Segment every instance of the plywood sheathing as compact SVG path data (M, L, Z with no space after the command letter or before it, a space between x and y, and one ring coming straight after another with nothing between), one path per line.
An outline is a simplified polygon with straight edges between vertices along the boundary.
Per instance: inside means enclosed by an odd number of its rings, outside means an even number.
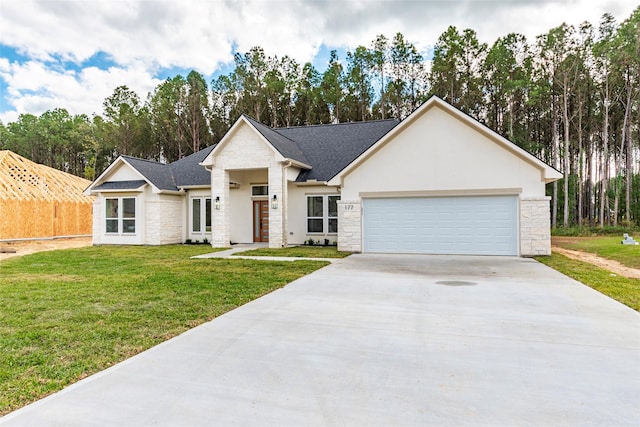
M92 231L92 205L94 197L81 194L90 181L33 162L9 151L0 151L0 239L44 238L64 236L89 235Z

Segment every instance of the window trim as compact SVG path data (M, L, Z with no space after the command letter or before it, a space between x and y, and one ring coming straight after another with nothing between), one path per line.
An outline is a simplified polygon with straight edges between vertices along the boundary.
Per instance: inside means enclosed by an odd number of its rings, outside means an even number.
M340 199L340 195L335 193L331 193L329 194L307 194L305 198L306 202L305 206L306 212L306 233L309 235L329 235L334 236L338 234L337 230L338 216L337 205L336 208L336 216L330 216L329 207L329 197L336 197L336 204ZM309 198L317 198L322 197L322 216L309 216ZM322 231L309 231L309 220L317 220L322 219ZM336 220L336 232L330 232L329 230L329 220Z
M265 184L252 184L251 187L251 197L254 198L259 198L268 197L269 195L269 187L267 183L263 183ZM266 194L254 194L254 189L258 189L256 188L266 188Z
M137 198L138 197L122 196L116 197L105 197L105 215L103 223L105 227L104 231L106 235L132 236L137 234L137 217L138 213ZM133 216L126 216L127 212L125 212L125 200L133 200ZM108 216L108 205L110 200L116 200L115 212L116 216ZM117 224L116 231L108 231L108 227L107 225L109 221L116 221ZM133 222L133 231L129 231L125 230L125 222L128 223Z
M213 206L212 201L212 197L208 196L196 196L190 198L189 211L190 225L189 223L190 234L197 235L210 234L212 231L212 217L211 210ZM200 228L199 230L194 230L194 203L197 199L199 202L199 213L198 211ZM207 225L207 219L209 219L209 225ZM207 207L209 210L207 213ZM208 218L206 217L208 212Z

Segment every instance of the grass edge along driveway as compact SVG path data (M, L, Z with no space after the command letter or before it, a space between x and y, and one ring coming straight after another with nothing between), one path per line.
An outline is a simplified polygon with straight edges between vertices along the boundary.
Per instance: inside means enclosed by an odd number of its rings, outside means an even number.
M623 277L612 273L606 270L585 262L572 259L553 252L551 256L545 256L535 257L536 260L616 300L632 308L637 311L640 311L640 279L635 279Z
M44 252L3 261L0 265L0 416L59 390L72 383L115 364L185 331L279 288L327 264L316 261L281 262L221 259L191 260L191 256L211 252L211 248L185 245L168 246L106 246Z

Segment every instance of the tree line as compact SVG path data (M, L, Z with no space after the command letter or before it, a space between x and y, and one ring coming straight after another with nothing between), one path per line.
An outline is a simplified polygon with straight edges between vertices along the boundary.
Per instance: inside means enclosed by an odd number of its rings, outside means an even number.
M359 46L341 59L334 50L324 71L317 70L311 63L300 64L290 57L268 56L260 46L234 56L235 68L228 74L215 77L209 84L201 74L193 70L185 77L178 75L161 82L144 100L126 86L119 86L103 103L102 115L71 115L64 109L55 109L39 115L21 114L17 121L0 125L0 149L8 149L37 162L93 180L120 154L171 162L218 142L242 113L270 126L281 127L393 118L402 119L432 95L437 95L564 173L566 177L550 186L552 226L638 224L640 217L640 7L620 24L608 13L596 25L586 22L577 27L563 24L529 42L522 34L510 33L489 45L478 41L475 30L450 27L437 39L432 58L425 58L400 32L390 38L380 34L367 46Z

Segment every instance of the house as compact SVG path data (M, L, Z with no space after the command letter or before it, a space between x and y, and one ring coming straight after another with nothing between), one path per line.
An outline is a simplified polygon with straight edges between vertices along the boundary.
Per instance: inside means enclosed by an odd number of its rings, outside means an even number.
M89 236L92 231L92 206L94 197L83 194L83 190L90 184L88 180L36 163L8 150L1 150L0 155L0 240L45 239L64 237Z
M164 244L206 239L215 247L226 247L233 243L268 242L271 248L313 241L336 243L340 251L400 253L511 255L529 256L550 253L549 199L545 194L545 185L563 177L558 171L437 97L432 97L403 121L388 120L272 129L246 116L240 117L218 144L169 165L121 156L85 192L97 196L94 205L94 244Z

